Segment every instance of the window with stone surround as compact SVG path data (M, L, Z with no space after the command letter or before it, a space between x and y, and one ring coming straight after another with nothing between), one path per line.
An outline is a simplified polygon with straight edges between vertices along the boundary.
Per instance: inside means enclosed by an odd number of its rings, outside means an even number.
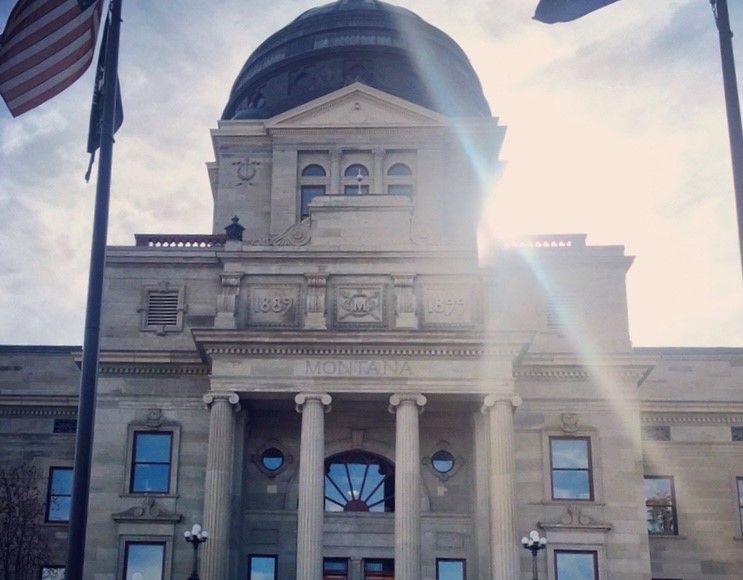
M149 494L170 495L176 493L178 469L178 454L180 435L180 425L164 420L160 409L149 409L146 420L132 422L127 429L127 465L123 494Z
M652 535L678 535L675 495L673 477L667 476L645 476L646 517L648 533Z
M403 163L398 162L389 167L387 171L387 193L390 195L405 196L412 199L413 195L413 175L412 171L408 165Z
M743 426L731 426L731 440L734 442L743 442Z
M436 563L436 580L466 580L466 561L463 559L441 558L437 558Z
M345 558L325 558L323 561L323 580L349 580L349 561Z
M156 285L144 286L142 290L142 300L139 310L141 315L140 326L140 331L153 332L159 335L164 335L169 332L180 332L183 328L183 319L185 311L185 288L172 285L166 281Z
M369 171L366 166L359 163L353 163L346 168L343 175L343 189L344 195L365 195L369 194Z
M363 563L363 576L364 580L375 580L390 579L394 578L394 559L365 559Z
M599 580L598 554L597 551L583 550L554 550L554 558L555 580Z
M338 454L326 460L325 467L325 511L340 512L394 512L394 468L391 462L377 455L360 451L351 451Z
M276 580L278 576L278 555L249 555L248 580Z
M593 471L591 453L591 438L583 436L551 436L549 440L551 481L551 496L552 500L592 501L594 497Z
M73 467L50 467L47 493L46 522L69 522L72 490Z
M127 579L138 578L149 580L162 580L165 578L166 550L166 543L161 541L126 541L124 549L123 578Z
M323 166L318 163L310 163L301 169L299 181L300 189L300 220L309 216L309 203L316 197L327 194L328 182L327 172Z

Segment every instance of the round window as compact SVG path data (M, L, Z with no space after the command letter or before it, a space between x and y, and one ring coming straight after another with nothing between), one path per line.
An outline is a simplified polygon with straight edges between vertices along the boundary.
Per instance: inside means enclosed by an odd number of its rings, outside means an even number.
M264 468L270 471L276 471L283 466L285 459L284 454L278 449L272 447L264 451L261 456L261 462Z
M435 471L444 474L450 472L454 466L454 458L452 454L445 450L439 450L434 453L431 458L431 463Z

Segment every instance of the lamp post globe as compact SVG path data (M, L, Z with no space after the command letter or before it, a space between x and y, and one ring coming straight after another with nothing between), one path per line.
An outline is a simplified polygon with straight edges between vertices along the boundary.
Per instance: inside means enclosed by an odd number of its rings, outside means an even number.
M202 529L199 524L194 524L191 529L184 532L184 537L186 541L192 545L194 550L193 555L193 570L188 580L200 580L198 573L198 551L199 545L207 541L208 537L208 532Z
M545 537L540 536L539 531L533 530L529 532L528 538L527 535L521 539L522 546L531 552L532 556L532 572L533 580L538 580L538 573L537 556L538 552L546 547L547 541Z

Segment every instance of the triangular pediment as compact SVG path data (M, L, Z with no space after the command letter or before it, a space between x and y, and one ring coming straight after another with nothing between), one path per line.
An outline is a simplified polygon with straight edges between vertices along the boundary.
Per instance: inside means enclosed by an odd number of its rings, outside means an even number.
M270 129L325 127L390 127L441 126L447 124L447 118L433 111L357 82L281 114L267 121L266 126Z

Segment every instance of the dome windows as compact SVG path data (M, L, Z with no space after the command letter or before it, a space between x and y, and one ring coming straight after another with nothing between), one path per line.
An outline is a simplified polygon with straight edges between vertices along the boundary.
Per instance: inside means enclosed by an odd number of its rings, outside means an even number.
M369 194L369 172L366 166L358 163L350 164L345 170L343 181L344 195L364 195Z
M326 195L328 183L326 170L322 165L315 163L311 163L301 168L300 179L300 220L309 216L309 204L314 198L322 195Z
M397 162L391 165L387 171L387 194L392 195L405 196L412 199L413 195L413 174L411 169L407 164Z

